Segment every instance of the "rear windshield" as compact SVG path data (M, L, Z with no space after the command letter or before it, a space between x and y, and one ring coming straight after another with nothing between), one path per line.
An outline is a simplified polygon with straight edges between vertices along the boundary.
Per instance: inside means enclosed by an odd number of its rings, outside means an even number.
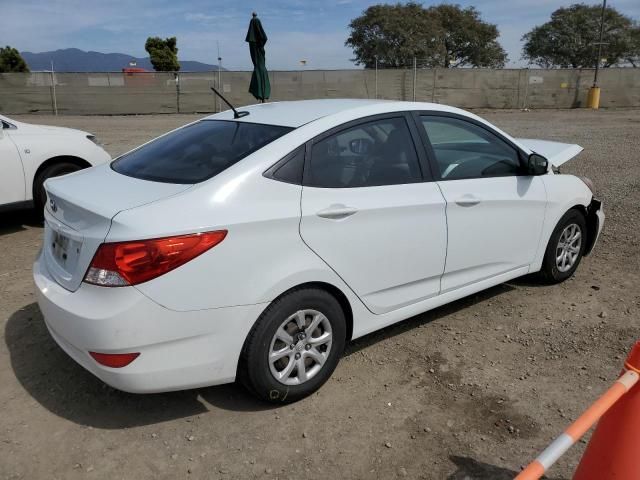
M113 170L124 175L141 179L167 183L188 184L198 183L213 177L252 153L292 130L288 127L219 120L203 120L168 134L130 153L124 155L112 163Z

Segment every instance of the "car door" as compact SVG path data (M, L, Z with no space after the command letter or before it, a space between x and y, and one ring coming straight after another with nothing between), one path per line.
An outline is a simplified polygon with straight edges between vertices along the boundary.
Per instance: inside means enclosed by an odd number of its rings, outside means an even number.
M417 129L407 114L396 115L371 117L339 127L308 143L306 149L301 207L300 233L305 243L343 279L373 313L384 313L435 296L440 292L440 278L443 273L446 249L445 202L438 186L422 173L428 167L423 149L416 150L415 140L419 141Z
M426 144L433 174L445 198L448 233L447 257L442 283L442 293L528 266L534 259L539 245L546 206L546 194L542 178L526 174L524 156L512 143L483 123L461 116L430 112L415 116Z
M25 184L23 166L17 147L11 139L9 133L12 127L7 123L1 120L0 124L4 127L0 131L0 205L23 201L25 200Z

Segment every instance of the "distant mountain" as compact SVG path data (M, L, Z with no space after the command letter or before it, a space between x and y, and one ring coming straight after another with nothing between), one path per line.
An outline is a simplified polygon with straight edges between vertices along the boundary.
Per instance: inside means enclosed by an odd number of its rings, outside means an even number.
M136 62L138 68L154 70L148 57L142 58L137 58L121 53L103 53L91 51L85 51L74 48L70 48L47 52L38 53L26 52L20 52L31 71L51 70L51 60L54 64L54 70L60 72L118 72L129 66L130 62ZM195 61L188 61L180 60L181 71L193 72L212 71L219 69L217 65L211 65Z

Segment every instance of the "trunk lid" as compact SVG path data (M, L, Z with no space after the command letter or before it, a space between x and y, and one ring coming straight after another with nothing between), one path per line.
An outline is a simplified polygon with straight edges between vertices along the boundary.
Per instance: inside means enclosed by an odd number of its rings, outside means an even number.
M534 152L544 156L553 166L558 167L579 154L584 148L575 144L568 144L559 142L533 139L527 139L517 138L516 140Z
M191 186L145 181L119 174L111 169L108 164L64 176L50 179L45 183L48 199L45 209L45 221L43 254L48 271L60 285L71 291L75 291L80 285L98 246L103 243L110 229L112 218L119 212L153 202L180 193Z

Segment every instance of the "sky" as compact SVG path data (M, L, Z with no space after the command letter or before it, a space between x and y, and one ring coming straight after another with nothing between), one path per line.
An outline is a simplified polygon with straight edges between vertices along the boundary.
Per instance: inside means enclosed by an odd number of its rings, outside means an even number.
M0 44L13 46L21 51L40 52L72 47L106 53L116 52L145 57L144 43L148 36L178 37L179 58L217 64L217 42L219 42L223 68L248 70L252 63L244 39L252 11L257 11L269 38L267 45L267 68L272 69L299 69L301 60L306 60L305 69L332 69L355 68L352 50L343 44L349 34L348 25L351 19L358 16L370 5L384 2L361 0L252 0L129 0L0 0ZM545 22L556 8L578 1L536 0L462 0L457 2L444 2L477 7L484 20L496 24L501 34L499 39L509 56L507 67L526 66L521 57L521 37L534 26ZM635 20L640 20L640 0L611 0L607 3ZM443 2L422 2L426 7ZM587 4L599 3L587 0Z

